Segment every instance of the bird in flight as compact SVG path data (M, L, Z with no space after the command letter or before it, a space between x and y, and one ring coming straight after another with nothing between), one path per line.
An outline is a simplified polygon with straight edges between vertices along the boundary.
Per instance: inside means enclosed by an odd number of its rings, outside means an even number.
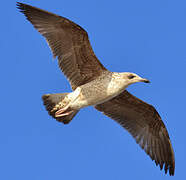
M175 165L174 153L167 130L160 116L153 106L146 103L131 94L125 89L130 85L137 82L142 82L149 83L149 81L133 73L125 72L121 73L108 71L99 61L93 51L86 31L81 27L68 19L32 6L18 2L17 7L33 25L45 38L51 49L54 57L58 57L58 65L69 81L73 91L69 93L49 94L43 95L42 98L47 111L54 118L61 123L68 124L78 112L82 108L89 106L94 106L99 111L118 122L122 126L134 137L136 141L147 154L155 161L156 165L159 165L161 170L164 168L166 174L169 170L169 175L174 175Z

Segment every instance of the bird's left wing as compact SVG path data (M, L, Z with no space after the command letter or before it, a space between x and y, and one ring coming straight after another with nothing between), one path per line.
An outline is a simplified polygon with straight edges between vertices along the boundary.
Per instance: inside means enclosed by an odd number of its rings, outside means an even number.
M166 174L168 169L170 175L174 175L175 164L174 155L172 147L168 133L164 124L155 108L132 95L126 90L116 97L108 101L101 104L95 106L96 109L102 112L106 115L115 120L122 126L134 137L136 141L146 153L150 156L152 160L155 160L156 165L159 165L161 170L164 165L165 172Z
M75 89L76 87L91 81L101 74L106 70L102 64L99 61L95 55L90 44L87 32L83 28L71 21L66 18L57 15L23 3L17 3L17 5L20 10L33 25L46 39L53 53L53 57L58 57L58 62L59 66L70 82L72 89Z

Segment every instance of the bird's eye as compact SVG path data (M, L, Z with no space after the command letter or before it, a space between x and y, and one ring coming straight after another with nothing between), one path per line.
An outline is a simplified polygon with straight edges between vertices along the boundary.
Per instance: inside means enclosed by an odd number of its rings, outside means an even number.
M130 75L129 74L128 79L132 79L136 76L134 75Z

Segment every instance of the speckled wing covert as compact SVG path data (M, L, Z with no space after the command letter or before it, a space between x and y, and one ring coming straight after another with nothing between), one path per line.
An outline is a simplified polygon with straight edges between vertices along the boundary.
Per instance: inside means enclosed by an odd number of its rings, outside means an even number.
M153 106L150 105L135 97L125 90L125 91L116 97L104 103L95 106L96 109L102 112L109 117L115 120L122 126L134 137L136 141L146 153L150 156L152 160L155 160L156 165L159 165L161 170L164 165L165 174L169 170L169 175L174 175L175 163L174 157L174 153L172 147L168 133L165 126L158 113Z
M98 60L93 51L89 41L87 32L82 28L80 26L65 18L48 12L32 6L20 3L17 3L17 5L20 10L40 33L45 37L53 53L53 57L58 57L58 62L59 66L63 72L67 77L73 89L81 85L91 81L101 74L102 72L106 70L102 64Z

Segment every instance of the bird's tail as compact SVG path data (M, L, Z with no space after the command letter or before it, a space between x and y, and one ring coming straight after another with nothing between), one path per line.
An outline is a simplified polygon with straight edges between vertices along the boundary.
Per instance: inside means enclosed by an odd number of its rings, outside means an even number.
M78 112L80 110L71 110L65 107L69 106L68 105L70 101L68 98L64 98L70 93L60 93L58 94L47 94L42 96L43 102L47 111L48 111L49 115L50 115L57 120L57 121L62 122L65 124L68 124ZM57 116L56 113L58 111L60 111L66 108L65 113L66 111L66 115L62 116Z

